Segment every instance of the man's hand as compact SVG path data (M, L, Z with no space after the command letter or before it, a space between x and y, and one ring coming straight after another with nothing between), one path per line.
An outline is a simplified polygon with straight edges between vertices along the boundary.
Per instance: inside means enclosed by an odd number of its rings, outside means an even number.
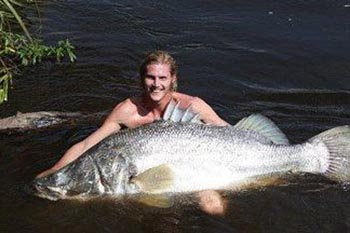
M225 200L221 197L219 193L213 190L206 190L198 193L199 203L200 208L205 212L212 215L224 215L226 208L226 204Z
M39 178L44 177L53 173L57 171L56 169L51 168L49 169L44 171L37 175L36 178Z

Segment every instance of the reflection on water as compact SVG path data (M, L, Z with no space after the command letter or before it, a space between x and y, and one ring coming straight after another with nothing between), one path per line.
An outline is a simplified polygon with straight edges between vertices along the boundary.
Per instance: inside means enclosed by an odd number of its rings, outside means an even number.
M46 1L41 7L43 22L41 30L43 38L50 43L68 36L76 46L78 60L76 64L56 64L46 63L38 67L28 69L22 77L16 79L8 102L0 106L0 117L12 115L19 111L26 112L51 110L93 113L109 110L118 102L141 91L137 74L137 68L140 60L147 51L158 49L168 50L177 58L179 69L179 87L181 91L202 97L225 119L232 123L252 113L260 112L274 120L293 142L299 143L331 127L349 124L350 112L350 43L350 16L346 1L256 1L177 1L55 1ZM131 200L95 200L87 202L67 201L52 202L27 195L22 189L36 174L54 164L67 148L96 129L97 122L85 122L78 125L45 131L0 136L0 176L2 187L0 191L0 232L275 232L350 232L350 204L348 188L316 176L304 176L290 179L283 185L234 193L221 193L228 201L227 213L222 217L208 215L200 211L195 199L190 195L180 197L174 208L162 210L145 207Z

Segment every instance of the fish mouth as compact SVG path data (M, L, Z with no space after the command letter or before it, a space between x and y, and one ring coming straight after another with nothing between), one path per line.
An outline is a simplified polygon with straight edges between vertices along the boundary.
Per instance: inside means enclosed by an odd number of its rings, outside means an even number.
M44 185L39 182L35 180L29 184L25 185L25 187L24 188L26 193L42 198L48 199L54 201L58 200L62 196L60 192L58 192L59 188L55 187L51 187Z

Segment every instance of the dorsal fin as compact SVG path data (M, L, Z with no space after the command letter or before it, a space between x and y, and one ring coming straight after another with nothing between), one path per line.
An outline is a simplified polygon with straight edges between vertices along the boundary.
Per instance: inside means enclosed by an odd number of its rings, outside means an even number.
M237 123L234 127L247 130L250 130L260 134L271 140L274 144L287 145L289 145L289 141L285 135L271 120L264 116L260 114L253 114L249 116L244 118Z
M166 121L169 120L170 120L172 114L176 105L175 101L171 100L167 106L163 115L162 119Z
M199 119L199 114L192 111L191 106L187 107L186 109L182 109L178 106L180 106L180 101L176 103L174 100L171 100L168 105L163 115L163 117L162 119L166 121L181 122L201 123L202 123Z

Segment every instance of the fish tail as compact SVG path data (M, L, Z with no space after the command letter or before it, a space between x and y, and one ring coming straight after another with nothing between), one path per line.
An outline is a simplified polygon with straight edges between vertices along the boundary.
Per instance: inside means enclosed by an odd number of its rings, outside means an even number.
M340 182L350 182L350 126L346 125L333 128L322 133L314 137L309 140L312 144L317 143L323 143L327 147L328 151L328 156L327 166L323 174L327 177L333 180Z

